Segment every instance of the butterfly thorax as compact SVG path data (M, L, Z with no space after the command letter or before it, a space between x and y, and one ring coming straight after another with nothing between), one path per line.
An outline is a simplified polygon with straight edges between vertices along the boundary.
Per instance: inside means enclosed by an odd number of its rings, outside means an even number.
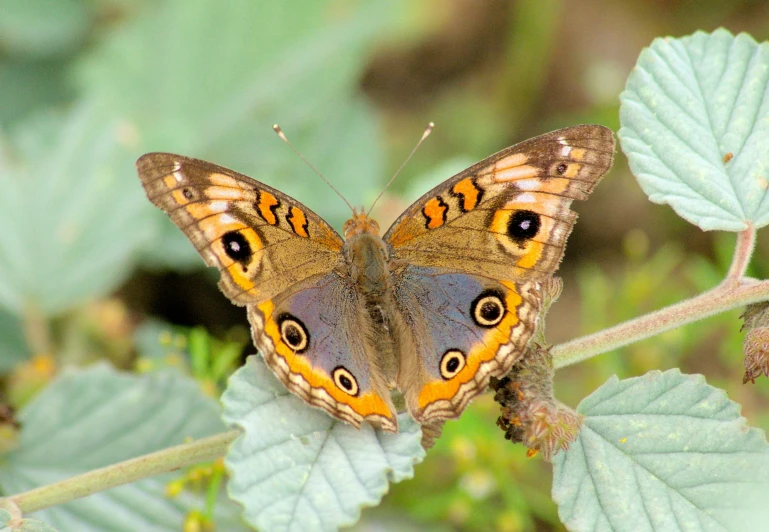
M354 211L351 219L346 222L344 227L345 241L342 250L345 260L348 277L357 290L368 302L376 304L381 302L389 288L388 253L387 246L380 236L378 223L364 212L358 213Z

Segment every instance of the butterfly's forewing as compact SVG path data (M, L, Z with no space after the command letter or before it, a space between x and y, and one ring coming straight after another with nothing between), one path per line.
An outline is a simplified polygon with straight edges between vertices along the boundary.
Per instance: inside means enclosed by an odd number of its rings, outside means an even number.
M209 266L217 267L222 275L219 287L234 302L241 305L268 300L304 279L331 271L338 261L343 240L323 219L289 196L234 171L200 160L167 153L148 153L137 161L138 173L150 201L162 209L193 243Z
M497 279L518 281L551 274L562 258L565 243L577 216L569 208L572 200L585 198L611 166L614 152L614 139L610 129L595 125L581 125L551 132L502 150L442 183L424 195L406 210L383 237L391 245L394 259L417 265L438 267L481 274Z

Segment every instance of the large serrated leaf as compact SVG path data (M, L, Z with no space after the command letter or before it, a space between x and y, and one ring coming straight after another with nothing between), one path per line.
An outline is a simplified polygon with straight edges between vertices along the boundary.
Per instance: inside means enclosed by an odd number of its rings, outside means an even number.
M221 431L220 409L214 400L204 395L195 381L173 372L137 376L117 372L105 365L98 365L86 370L66 372L42 392L18 414L22 429L18 448L5 456L0 468L0 486L5 494L16 494L91 470L184 442L186 438L199 438ZM191 498L168 499L164 496L168 475L146 479L35 513L36 517L63 531L176 531L193 502Z
M622 125L619 135L623 151L627 154L631 169L651 201L670 204L680 216L705 230L741 231L750 223L760 227L769 223L769 199L766 194L769 183L769 43L757 44L747 33L735 36L720 28L711 34L700 32L681 39L659 38L642 52L621 96L620 120Z
M83 103L65 115L45 114L27 122L12 133L9 145L0 145L0 255L0 304L18 314L27 309L49 316L63 311L112 290L127 274L132 262L131 257L149 236L151 227L146 219L138 215L147 205L135 180L131 159L123 145L125 132L118 121L106 118L102 109L92 104Z
M762 431L748 427L744 418L740 417L739 405L729 400L723 391L706 384L703 376L683 375L677 369L663 373L656 371L641 377L623 380L611 379L581 403L577 410L586 417L580 435L566 453L559 453L554 460L553 498L558 503L560 517L570 530L630 530L638 532L656 530L763 530L769 519L769 446Z
M398 482L413 475L413 466L424 457L419 426L405 414L399 417L401 433L391 434L376 430L366 423L359 429L332 418L322 411L310 407L289 392L274 376L260 357L252 356L245 365L232 376L222 400L225 410L224 421L242 428L245 433L232 444L225 463L230 472L229 492L231 497L244 506L245 520L262 530L280 531L333 530L357 520L362 506L376 505L388 489L388 482Z

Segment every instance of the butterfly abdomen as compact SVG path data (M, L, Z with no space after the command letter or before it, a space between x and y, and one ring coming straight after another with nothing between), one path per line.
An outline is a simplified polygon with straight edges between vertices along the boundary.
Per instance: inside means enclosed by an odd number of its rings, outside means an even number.
M394 386L398 367L398 355L396 347L399 343L399 335L402 331L402 327L398 326L398 316L394 314L395 308L393 297L392 277L389 264L389 253L385 243L378 235L366 230L348 237L343 247L348 280L363 303L364 322L368 324L366 332L368 345L376 355L372 362L379 369L381 374L390 387Z

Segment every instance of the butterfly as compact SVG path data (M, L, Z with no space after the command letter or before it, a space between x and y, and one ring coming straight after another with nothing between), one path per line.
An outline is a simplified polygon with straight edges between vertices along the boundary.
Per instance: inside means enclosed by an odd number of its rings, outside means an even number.
M326 221L293 198L254 179L209 162L167 153L148 153L137 161L138 174L150 201L163 210L193 243L207 264L221 270L220 288L233 303L246 307L254 341L268 366L292 393L337 418L357 426L365 421L389 431L397 431L397 417L391 391L398 390L411 416L424 426L459 416L472 399L487 389L491 377L503 377L521 357L536 326L539 308L538 283L557 269L577 214L569 209L573 199L585 199L613 163L614 137L610 129L597 125L579 125L544 134L500 151L431 189L402 213L382 237L378 223L364 211L354 211L340 236Z

